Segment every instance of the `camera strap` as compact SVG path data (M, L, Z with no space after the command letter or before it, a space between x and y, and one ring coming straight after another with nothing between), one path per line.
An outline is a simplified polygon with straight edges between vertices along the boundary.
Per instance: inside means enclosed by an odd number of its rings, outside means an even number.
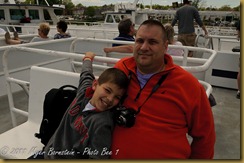
M152 94L156 92L158 88L159 88L166 78L168 74L168 73L162 76L161 77L157 83L153 88L151 92L144 102L143 102L141 106L139 106L137 111L136 114L140 114L139 113L142 107L152 95Z
M125 102L124 101L127 97L128 96L127 93L125 93L120 100L119 104L117 105L119 106L123 106L121 105ZM129 72L128 79L130 83L131 79L132 72Z

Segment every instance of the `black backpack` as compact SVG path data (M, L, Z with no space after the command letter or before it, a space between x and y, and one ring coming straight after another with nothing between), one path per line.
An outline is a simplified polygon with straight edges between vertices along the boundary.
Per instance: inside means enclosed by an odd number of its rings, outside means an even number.
M62 118L67 109L75 97L77 92L77 88L71 85L65 85L59 88L54 88L47 92L45 96L43 108L43 116L39 131L39 133L35 133L35 137L39 138L44 145L46 145L51 137L52 136L59 125ZM64 89L66 88L73 88L71 89Z

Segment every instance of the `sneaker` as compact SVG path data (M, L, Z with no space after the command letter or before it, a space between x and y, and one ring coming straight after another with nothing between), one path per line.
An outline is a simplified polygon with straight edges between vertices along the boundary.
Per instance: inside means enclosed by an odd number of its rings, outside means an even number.
M19 40L19 37L17 32L15 30L13 34L14 34L14 40Z
M237 91L236 98L239 99L240 99L240 91Z
M10 34L11 33L7 32L5 34L5 40L6 44L10 44L10 38L11 40Z

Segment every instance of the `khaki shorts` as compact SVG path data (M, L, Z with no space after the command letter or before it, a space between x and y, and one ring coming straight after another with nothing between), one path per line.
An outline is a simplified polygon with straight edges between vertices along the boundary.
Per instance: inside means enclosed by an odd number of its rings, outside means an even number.
M195 46L195 40L197 35L194 33L190 33L192 34L179 34L178 37L178 41L179 41L185 46Z

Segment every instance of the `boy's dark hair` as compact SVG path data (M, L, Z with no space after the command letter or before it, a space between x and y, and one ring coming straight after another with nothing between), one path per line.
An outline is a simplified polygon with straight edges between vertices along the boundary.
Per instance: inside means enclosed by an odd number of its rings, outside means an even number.
M125 18L121 20L118 25L118 29L120 34L129 34L130 33L130 29L133 24L133 23L130 18Z
M62 29L63 32L66 32L67 28L67 23L64 21L60 21L57 23L57 27L61 29Z
M127 88L129 84L129 80L125 73L121 70L117 68L109 68L107 69L100 75L98 79L98 83L101 84L108 82L110 82L117 85L118 87L119 85L119 88L123 89L127 89Z
M165 40L166 42L167 38L166 30L162 23L156 20L151 19L147 19L149 20L146 20L140 25L138 29L142 26L144 25L147 26L157 26L161 27L162 31L162 36L163 34L162 38L164 42Z

